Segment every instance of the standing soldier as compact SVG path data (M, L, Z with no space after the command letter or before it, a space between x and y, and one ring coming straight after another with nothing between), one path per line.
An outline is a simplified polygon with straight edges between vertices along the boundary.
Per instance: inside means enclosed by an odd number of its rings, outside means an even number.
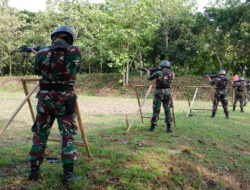
M250 81L247 81L246 84L246 94L244 106L246 106L246 105L248 102L248 100L250 96Z
M226 96L226 88L228 84L228 77L227 79L225 70L220 70L219 73L219 77L218 77L213 80L208 76L207 76L209 80L211 85L212 85L216 84L214 96L213 105L212 113L211 117L214 118L216 113L219 102L220 100L223 106L225 115L227 119L229 119L228 102L228 100Z
M161 107L161 103L162 101L163 105L165 112L165 122L167 126L167 131L165 132L169 133L172 132L171 127L172 118L171 111L171 91L170 89L172 80L173 80L175 75L174 74L170 69L171 65L169 61L162 61L160 64L161 70L153 73L151 74L147 69L148 74L147 75L148 80L151 80L156 79L156 89L154 94L153 105L153 115L151 119L151 127L146 131L153 131L159 118L160 111Z
M233 106L233 111L235 111L236 106L238 99L240 102L241 113L242 112L244 112L243 108L244 104L245 96L245 92L244 92L246 84L243 77L240 77L238 81L234 81L233 84L233 88L235 88L235 96Z
M77 154L74 145L74 141L73 137L76 133L77 128L75 120L75 110L76 96L73 90L76 78L76 74L79 70L82 64L81 53L78 47L73 46L73 30L68 26L60 26L54 30L51 35L52 45L48 48L40 50L36 55L34 70L36 75L41 75L40 84L40 90L36 96L38 99L36 120L32 128L32 132L34 132L33 140L33 144L30 151L28 159L31 164L31 168L28 179L33 180L37 180L39 176L39 166L43 161L47 140L52 126L55 119L57 119L58 124L61 136L62 136L62 147L61 158L64 172L63 183L66 184L74 180L73 169L74 162L77 158ZM37 53L34 50L33 53Z

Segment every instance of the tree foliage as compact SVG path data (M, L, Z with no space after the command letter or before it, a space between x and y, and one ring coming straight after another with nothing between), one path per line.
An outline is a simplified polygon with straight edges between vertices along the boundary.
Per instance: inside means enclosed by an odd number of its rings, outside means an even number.
M124 85L128 84L130 72L135 73L137 67L149 67L158 66L161 59L167 59L172 62L174 70L180 74L197 74L211 72L217 72L218 68L223 68L232 73L243 73L247 66L250 71L249 60L249 5L248 1L244 3L238 0L228 0L217 3L206 9L204 13L194 12L195 0L108 0L102 4L91 4L87 1L81 0L47 0L46 11L34 13L27 11L19 11L8 6L8 0L0 0L0 10L1 14L0 23L0 69L1 75L11 74L18 75L32 74L33 56L27 54L11 56L11 51L24 46L47 45L51 43L50 34L58 25L68 25L72 27L75 33L75 44L80 47L83 57L83 63L82 72L86 73L101 72L119 72Z

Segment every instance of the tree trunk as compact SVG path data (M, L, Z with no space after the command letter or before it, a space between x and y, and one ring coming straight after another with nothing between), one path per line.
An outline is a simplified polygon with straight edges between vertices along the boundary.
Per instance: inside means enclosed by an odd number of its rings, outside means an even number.
M123 74L123 87L127 86L126 85L126 70Z
M215 53L216 55L216 57L219 63L220 69L220 70L223 69L222 65L223 63L220 59L219 55L218 54L217 49Z
M139 53L139 57L140 67L143 68L143 63L141 51ZM142 77L142 72L140 72L140 76Z
M167 49L169 45L168 44L169 37L168 36L168 29L166 27L165 32L165 44Z
M91 69L90 65L91 67L90 63L90 61L88 65L89 65L88 71L89 69L89 75L91 73Z
M12 64L10 62L9 69L9 76L12 76Z
M127 63L126 68L126 83L125 83L127 87L129 80L129 65L131 64Z
M20 67L22 75L25 75L25 72L23 66L24 61L26 57L24 54L22 57L22 59L20 63Z

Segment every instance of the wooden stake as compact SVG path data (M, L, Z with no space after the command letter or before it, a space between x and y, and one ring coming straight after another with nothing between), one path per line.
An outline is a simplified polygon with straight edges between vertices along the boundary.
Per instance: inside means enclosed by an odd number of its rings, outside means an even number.
M90 151L87 141L83 127L82 119L80 113L78 102L76 99L76 107L75 105L76 110L76 112L75 110L78 120L79 127L82 135L83 141L84 141L86 145L86 149L88 153L89 156L89 160L92 160L91 152Z
M125 118L127 127L128 130L129 125L128 120L128 116L129 115L125 114Z
M138 90L136 86L135 88L136 94L138 102L139 108L141 106L140 103L139 95L138 94ZM142 122L144 125L144 119L143 118L142 111L140 108L140 113Z
M28 103L31 114L33 121L34 123L35 121L35 116L33 111L32 106L30 99L26 100L28 101ZM22 84L24 89L24 92L27 97L28 93L26 82L25 80L21 79Z
M136 119L136 118L140 111L145 102L146 99L150 92L152 88L152 83L151 83L146 94L142 103L134 117L129 126L127 130L128 133L129 131Z
M21 109L25 103L26 103L29 98L39 86L39 85L38 81L34 87L25 98L21 104L19 106L11 117L8 121L4 127L0 132L0 138L2 135L5 131L9 125L13 120L17 114Z
M171 98L172 110L172 114L175 127L177 128L176 125L175 113L174 104L172 93L172 88L170 88L171 94Z

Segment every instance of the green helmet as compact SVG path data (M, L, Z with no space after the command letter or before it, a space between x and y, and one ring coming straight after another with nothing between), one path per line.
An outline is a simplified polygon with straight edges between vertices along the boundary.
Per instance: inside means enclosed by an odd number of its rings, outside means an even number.
M226 75L226 71L224 70L220 70L219 73L219 75Z
M239 77L238 81L239 80L240 81L244 81L244 77Z
M74 34L72 29L68 26L65 25L61 26L60 26L55 29L51 34L51 40L53 41L58 37L62 38L66 37L70 38L67 41L68 43L72 45L74 40L73 39Z
M170 68L171 64L169 61L165 60L161 62L159 66L164 67L166 67Z

